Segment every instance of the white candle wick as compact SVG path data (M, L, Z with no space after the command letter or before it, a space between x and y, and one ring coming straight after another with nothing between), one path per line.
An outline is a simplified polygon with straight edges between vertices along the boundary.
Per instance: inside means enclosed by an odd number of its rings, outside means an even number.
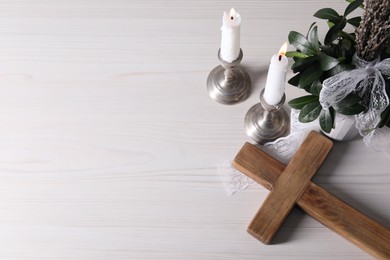
M231 8L230 10L230 14L231 20L233 20L236 13L234 8Z
M287 52L287 48L288 48L287 42L285 42L281 47L279 51L279 56L284 56L285 56L286 52ZM280 61L281 57L279 59Z

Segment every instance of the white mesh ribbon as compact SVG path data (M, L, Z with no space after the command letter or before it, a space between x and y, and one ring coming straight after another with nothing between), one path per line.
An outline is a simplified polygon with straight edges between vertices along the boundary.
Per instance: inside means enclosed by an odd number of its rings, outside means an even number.
M382 75L390 76L390 58L380 61L379 59L369 62L362 60L355 54L352 61L352 62L357 68L351 71L345 71L338 74L325 80L321 91L319 100L324 109L335 105L346 97L348 94L353 93L357 94L362 97L363 103L367 108L367 110L357 115L356 116L356 126L362 136L364 136L364 140L367 146L369 146L367 142L374 143L368 139L373 138L375 129L380 121L380 116L389 104L389 99L386 93L384 79Z

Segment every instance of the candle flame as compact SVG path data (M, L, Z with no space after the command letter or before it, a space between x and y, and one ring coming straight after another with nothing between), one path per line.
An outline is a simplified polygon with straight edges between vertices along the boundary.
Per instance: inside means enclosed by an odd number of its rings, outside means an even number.
M283 55L284 56L286 54L288 45L287 46L287 42L285 42L282 46L279 51L279 55Z
M230 11L230 16L232 20L233 20L233 19L236 14L236 12L234 8L231 8Z

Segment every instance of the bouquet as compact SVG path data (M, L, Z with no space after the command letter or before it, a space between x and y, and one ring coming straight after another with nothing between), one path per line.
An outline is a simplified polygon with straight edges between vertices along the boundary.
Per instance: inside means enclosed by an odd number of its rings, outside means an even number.
M327 133L338 126L335 122L335 114L354 115L356 119L356 127L368 143L379 128L384 128L388 139L390 142L390 107L389 103L390 81L390 0L377 1L368 0L364 6L363 0L348 0L349 3L342 15L331 8L324 8L316 12L314 16L327 22L328 30L323 40L318 39L318 28L315 22L311 25L306 36L296 31L291 31L288 36L290 44L295 47L296 51L287 52L286 56L294 58L294 62L291 68L295 74L288 82L292 85L305 90L308 94L290 101L289 105L293 108L299 110L299 121L305 123L319 119L319 123L322 130ZM357 8L364 8L363 16L349 17ZM348 26L355 29L351 31L347 31Z

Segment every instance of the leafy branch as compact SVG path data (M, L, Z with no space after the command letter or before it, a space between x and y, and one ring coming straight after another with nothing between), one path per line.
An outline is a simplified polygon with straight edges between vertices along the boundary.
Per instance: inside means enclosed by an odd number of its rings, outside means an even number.
M356 8L363 7L363 0L349 0L350 4L347 6L342 15L331 8L324 8L317 11L314 16L320 19L326 20L329 28L323 43L318 40L318 27L313 23L310 27L306 36L296 31L291 31L288 36L288 40L297 50L288 52L285 55L294 59L294 63L291 68L295 74L287 83L302 89L311 94L291 100L288 104L293 108L300 109L299 120L304 123L313 121L320 117L320 125L323 130L329 133L335 126L335 112L348 115L358 114L366 109L361 103L361 97L351 94L333 107L326 109L322 107L319 101L319 94L321 90L323 81L328 78L343 71L354 69L352 63L352 56L356 52L355 45L355 34L343 31L347 23L357 28L362 20L360 16L349 18L348 17Z

